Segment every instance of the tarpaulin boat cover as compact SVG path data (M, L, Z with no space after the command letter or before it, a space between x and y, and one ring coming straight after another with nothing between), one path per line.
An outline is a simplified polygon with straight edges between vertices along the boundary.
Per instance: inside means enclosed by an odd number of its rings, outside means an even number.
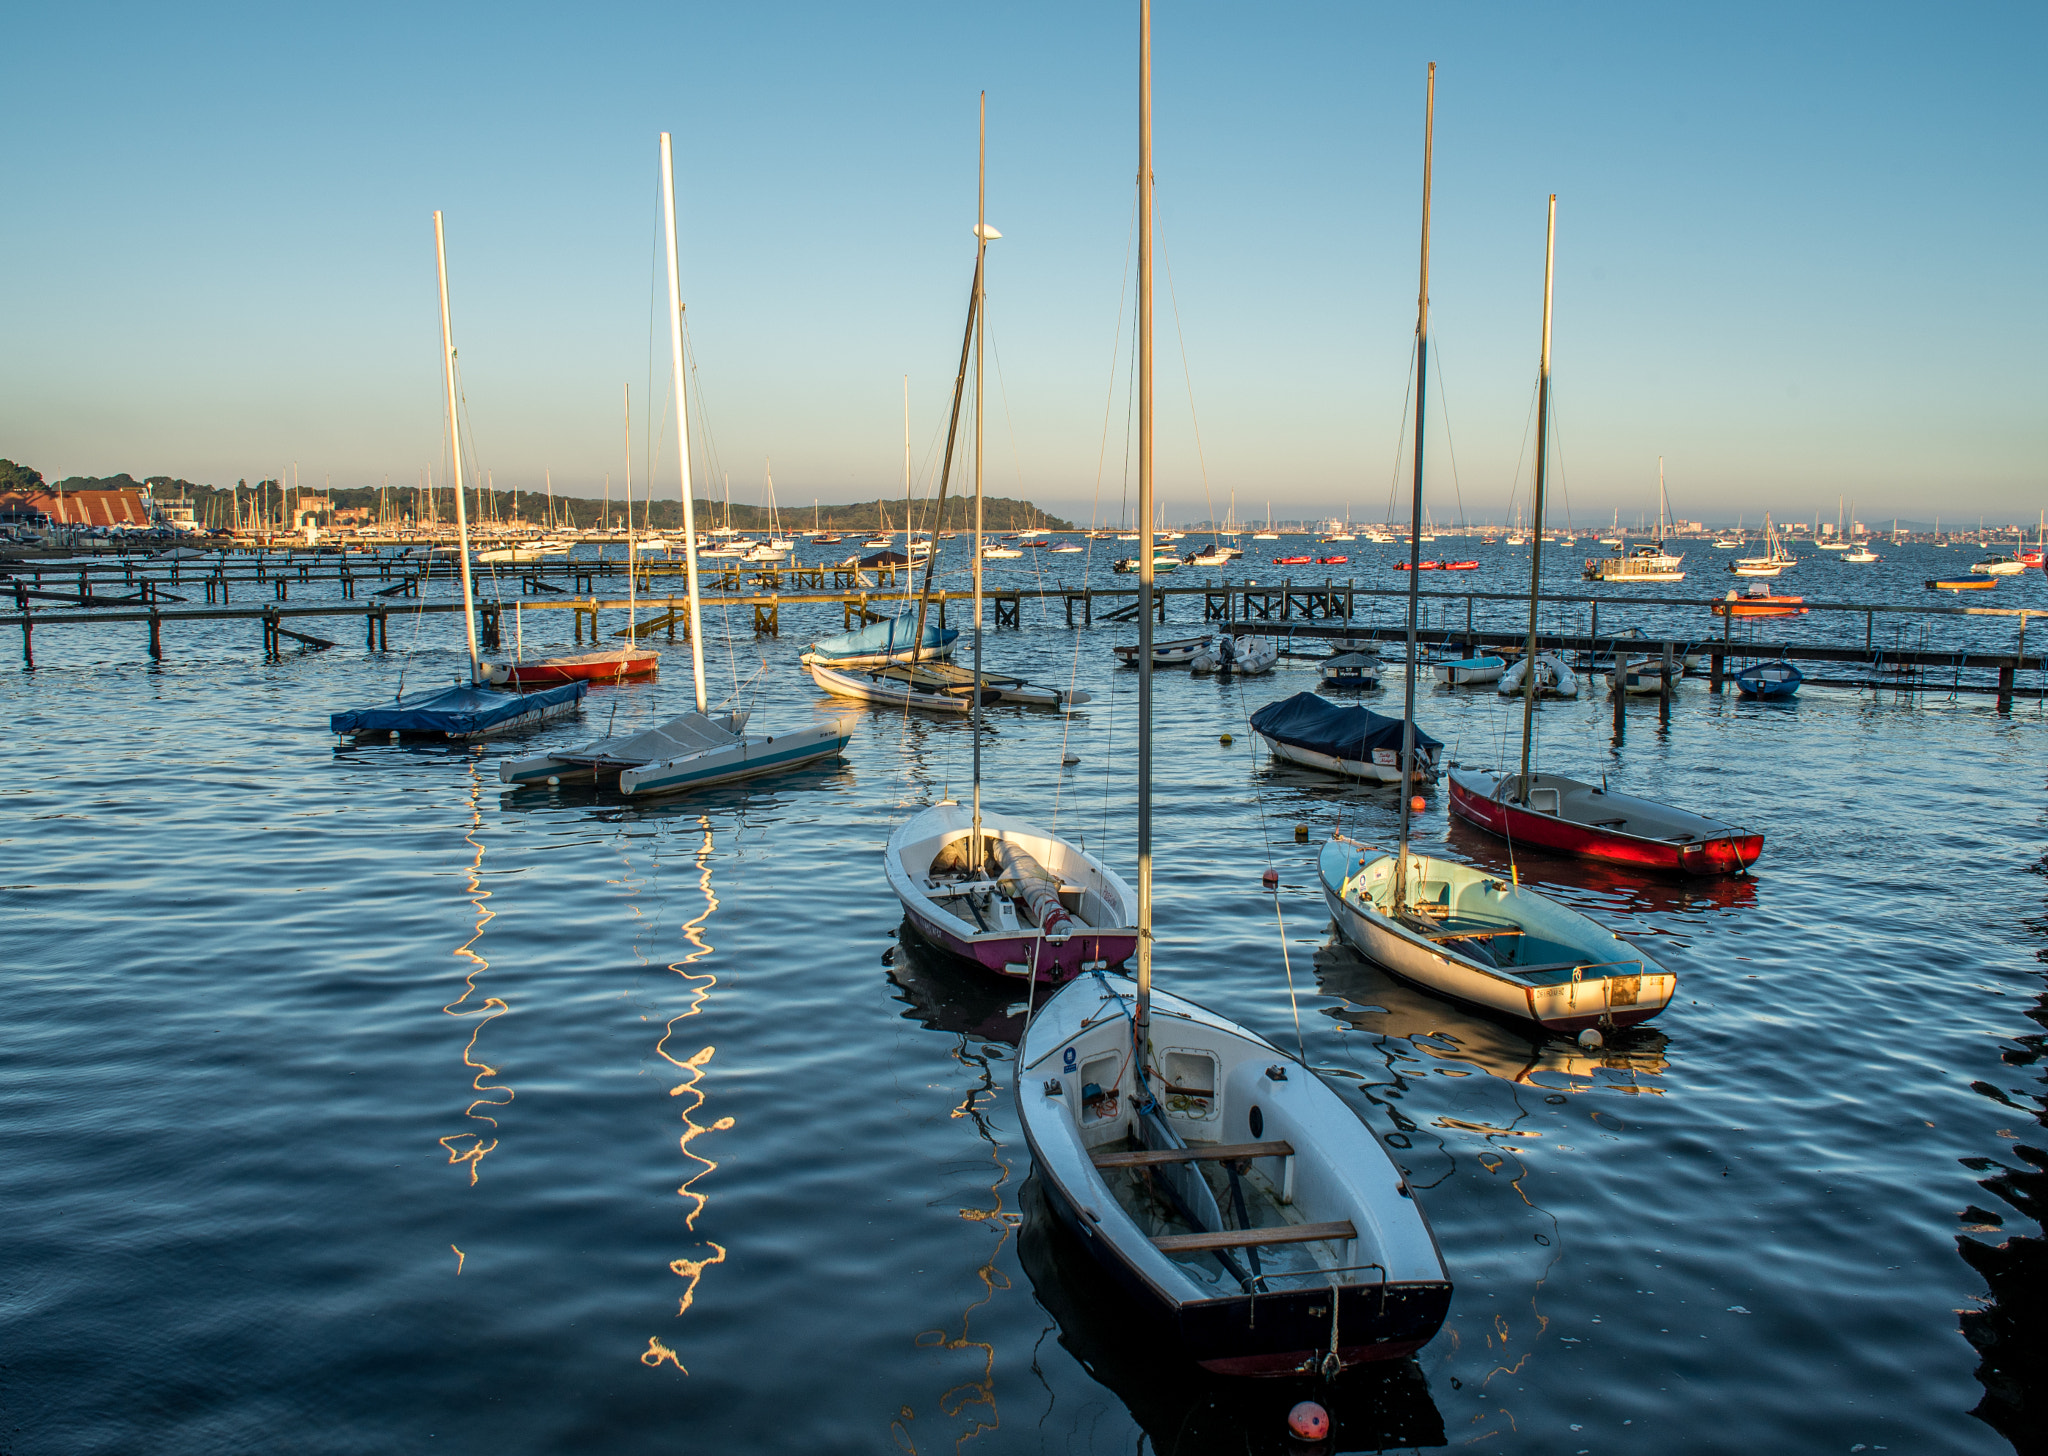
M420 732L467 736L485 732L528 714L540 714L578 700L587 694L589 684L579 681L539 691L515 693L464 683L406 696L376 707L333 713L330 718L330 731L338 735L377 732Z
M1250 717L1251 726L1263 735L1294 746L1346 760L1362 762L1371 761L1373 749L1388 749L1398 754L1402 743L1404 722L1360 707L1336 705L1311 692L1303 692L1264 707ZM1416 726L1415 745L1420 756L1442 746L1440 742Z
M910 651L917 634L915 612L904 614L888 621L875 623L863 629L815 642L811 650L814 655L828 662L836 658L876 656L880 654ZM959 636L959 629L941 629L928 613L921 650L930 650L953 643Z

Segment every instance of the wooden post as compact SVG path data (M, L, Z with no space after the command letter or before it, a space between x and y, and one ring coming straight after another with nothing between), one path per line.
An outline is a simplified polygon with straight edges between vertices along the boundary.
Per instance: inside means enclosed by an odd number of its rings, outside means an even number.
M1625 723L1624 708L1626 698L1627 652L1617 646L1614 658L1612 685L1613 713L1613 726L1612 737L1614 745L1619 746L1624 742L1624 727Z
M149 619L149 653L152 659L161 660L162 656L161 635L160 625L161 621L161 612L152 606Z
M2011 708L2016 667L2009 663L1998 668L1998 684L1997 709L2001 712L2009 712Z
M1722 651L1716 650L1710 654L1710 692L1718 695L1724 691L1724 655Z
M1673 643L1667 639L1662 645L1662 672L1660 682L1660 726L1668 729L1674 686L1674 677L1676 666Z

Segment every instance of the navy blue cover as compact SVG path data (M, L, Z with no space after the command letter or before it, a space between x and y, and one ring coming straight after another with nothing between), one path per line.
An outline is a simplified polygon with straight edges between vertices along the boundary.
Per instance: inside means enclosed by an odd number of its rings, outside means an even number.
M587 694L588 684L580 681L538 691L516 693L463 683L399 698L390 703L370 708L335 713L330 716L330 731L338 735L383 731L443 733L458 737L480 733L520 716L575 701Z
M1391 749L1398 754L1403 740L1403 721L1372 712L1366 708L1334 704L1316 694L1305 691L1263 707L1250 717L1251 726L1263 735L1294 746L1352 761L1369 762L1375 748ZM1415 741L1418 762L1442 743L1416 726Z

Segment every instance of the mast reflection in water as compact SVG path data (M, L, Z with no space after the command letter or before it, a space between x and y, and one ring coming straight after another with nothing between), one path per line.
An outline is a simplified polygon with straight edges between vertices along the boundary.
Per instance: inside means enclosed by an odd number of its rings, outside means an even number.
M495 914L485 904L491 895L481 884L485 847L482 839L481 784L477 758L468 760L470 822L464 837L476 852L467 872L466 892L477 917L469 938L452 953L468 962L462 994L441 1009L450 1017L475 1019L463 1052L463 1064L472 1071L471 1089L479 1094L465 1109L466 1117L489 1126L489 1135L472 1129L439 1138L451 1164L467 1164L471 1186L477 1183L482 1159L497 1147L498 1119L481 1109L508 1107L515 1095L511 1087L486 1080L498 1076L498 1069L477 1059L477 1042L487 1024L510 1011L507 1002L496 996L485 996L479 1005L468 1004L477 993L477 977L489 969L489 963L476 949Z

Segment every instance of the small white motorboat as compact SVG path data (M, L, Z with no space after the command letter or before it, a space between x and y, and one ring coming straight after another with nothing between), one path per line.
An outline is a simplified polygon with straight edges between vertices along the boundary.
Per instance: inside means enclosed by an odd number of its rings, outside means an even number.
M1319 877L1338 931L1357 951L1396 975L1447 996L1563 1032L1616 1028L1647 1020L1665 1008L1675 991L1676 978L1641 950L1584 915L1493 874L1463 863L1410 853L1404 886L1395 885L1396 856L1341 836L1328 841L1319 855Z
M972 847L973 825L971 809L950 799L914 815L890 835L885 860L886 875L911 922L926 940L991 972L1058 985L1085 971L1103 970L1121 963L1136 950L1136 896L1127 882L1080 846L1014 816L983 812L979 863Z
M1278 660L1278 644L1268 635L1248 635L1236 638L1224 635L1190 659L1188 664L1193 674L1211 673L1253 675L1270 672Z
M1536 656L1537 672L1536 690L1539 697L1575 698L1580 694L1577 676L1555 655L1544 653ZM1506 669L1497 683L1497 692L1503 696L1518 696L1523 695L1528 663L1526 655Z

